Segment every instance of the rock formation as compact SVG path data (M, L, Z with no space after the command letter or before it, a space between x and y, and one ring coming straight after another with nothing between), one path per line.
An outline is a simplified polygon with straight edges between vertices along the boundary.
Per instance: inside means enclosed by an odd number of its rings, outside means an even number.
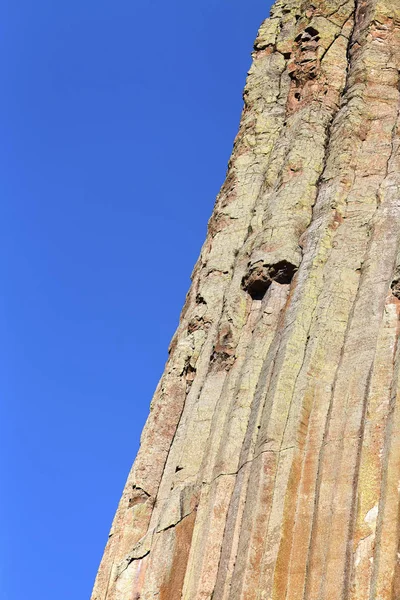
M398 345L400 302L400 0L278 0L258 34L244 96L244 110L225 182L218 197L179 326L171 344L169 360L155 394L139 452L127 482L112 528L91 599L97 600L400 600L400 349Z

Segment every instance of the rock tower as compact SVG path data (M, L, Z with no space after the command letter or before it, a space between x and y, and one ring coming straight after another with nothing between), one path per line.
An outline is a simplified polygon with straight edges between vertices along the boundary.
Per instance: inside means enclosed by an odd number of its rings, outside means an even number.
M278 0L259 30L245 91L243 112L226 179L215 206L163 376L156 390L136 461L129 476L112 528L91 599L97 600L400 600L400 348L398 344L400 305L400 0Z

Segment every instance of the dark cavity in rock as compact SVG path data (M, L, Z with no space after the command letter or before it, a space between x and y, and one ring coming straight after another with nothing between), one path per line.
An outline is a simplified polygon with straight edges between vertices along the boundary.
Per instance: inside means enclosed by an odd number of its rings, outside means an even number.
M298 267L286 260L283 260L271 265L258 263L252 267L242 280L242 288L250 295L253 300L262 300L273 281L280 284L285 285L290 284Z
M391 284L391 288L393 296L400 300L400 270L396 272L396 273Z

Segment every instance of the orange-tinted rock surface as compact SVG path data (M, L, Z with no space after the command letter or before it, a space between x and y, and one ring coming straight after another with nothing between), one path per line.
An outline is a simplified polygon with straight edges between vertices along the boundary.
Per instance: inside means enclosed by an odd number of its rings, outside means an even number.
M170 346L170 357L154 397L138 454L118 507L91 600L400 600L400 347L398 343L400 306L400 0L279 0L259 30L244 96L245 105L226 180L219 194L178 329Z

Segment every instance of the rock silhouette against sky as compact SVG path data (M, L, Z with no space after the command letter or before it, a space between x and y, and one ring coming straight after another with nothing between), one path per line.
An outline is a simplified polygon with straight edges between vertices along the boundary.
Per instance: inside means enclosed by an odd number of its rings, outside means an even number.
M398 345L400 302L400 3L396 0L277 1L259 31L244 95L244 108L225 182L217 199L178 328L170 346L170 356L152 402L139 453L128 478L96 580L92 600L394 600L400 598L400 493L400 352Z

